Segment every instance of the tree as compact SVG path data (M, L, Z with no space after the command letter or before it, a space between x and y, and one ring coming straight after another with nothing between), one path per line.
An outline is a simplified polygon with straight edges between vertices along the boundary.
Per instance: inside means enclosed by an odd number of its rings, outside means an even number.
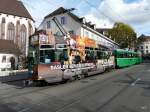
M110 35L112 39L118 43L119 43L120 47L123 48L131 48L135 47L136 42L137 42L136 34L134 30L128 25L120 22L116 22L114 25L114 26L109 32L109 37Z

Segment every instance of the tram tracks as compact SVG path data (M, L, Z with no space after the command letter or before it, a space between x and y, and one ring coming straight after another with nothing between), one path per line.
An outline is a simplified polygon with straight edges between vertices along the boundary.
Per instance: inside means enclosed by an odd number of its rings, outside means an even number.
M93 90L95 91L84 92L88 94L81 95L80 97L75 98L76 100L71 102L71 103L66 104L62 106L63 107L58 109L54 112L65 112L66 109L70 108L74 105L81 102L82 101L88 98L94 94L95 93L102 91L104 88L104 87L108 87L106 86L112 83L112 80L110 83L109 81L114 79L116 77L112 77L110 78L105 80L99 84L100 86L100 87L92 89L93 88L88 88L89 90ZM100 110L108 104L112 102L114 99L118 97L123 93L130 87L131 87L134 82L134 80L128 84L123 86L113 95L106 101L102 103L99 107L94 110L94 112L98 112ZM101 84L101 83L105 83L106 84ZM137 74L132 74L135 75ZM138 77L140 76L139 74ZM95 85L97 85L96 83Z
M29 94L37 92L40 94L43 94L42 91L48 89L56 87L58 85L54 85L52 86L40 87L41 88L37 87L39 88L35 87L36 88L30 87L32 88L28 87L17 89L16 89L15 85L13 88L14 94L13 92L9 92L9 90L13 87L3 88L5 89L0 88L0 91L4 90L8 90L9 93L7 95L6 93L0 94L1 96L0 95L0 100L1 100L14 97L21 96L27 94ZM88 96L92 94L93 94L93 92L99 91L101 90L104 85L105 87L104 83L110 80L114 80L112 79L116 77L113 76L111 76L107 78L103 80L102 79L99 83L99 80L96 80L96 82L92 84L87 88L86 86L78 89L77 91L81 91L80 95L81 93L82 95L82 90L87 91L88 94L85 94L82 96L78 95L80 96L76 98L77 100L75 102L80 102L81 99L85 97L84 96ZM100 87L98 87L98 88L93 85L100 85ZM92 89L95 91L90 91L88 90ZM68 104L71 105L69 104L74 104L74 102L71 103ZM62 106L65 107L67 105L68 105L67 103L66 105ZM91 78L92 77L85 79L86 80ZM120 75L115 75L117 76L121 75L119 74ZM22 90L20 92L20 89ZM122 72L124 71L123 69ZM59 110L62 108L58 109Z
M39 92L43 90L50 89L48 88L53 88L57 86L63 86L61 84L59 85L55 85L43 87L20 87L20 88L15 86L11 87L13 86L6 88L2 88L4 89L0 88L0 91L2 91L2 90L5 91L5 92L1 94L1 92L0 92L1 98L0 96L0 100L13 97L20 96L27 94L30 94L35 92ZM79 88L81 89L85 89L87 87L83 88ZM86 79L84 80L86 80L90 78L92 77L90 77ZM92 85L91 85L92 87L95 83ZM7 90L8 92L6 95ZM110 79L105 79L108 80ZM69 83L71 83L70 81ZM12 92L9 92L10 91ZM2 97L3 96L5 97Z

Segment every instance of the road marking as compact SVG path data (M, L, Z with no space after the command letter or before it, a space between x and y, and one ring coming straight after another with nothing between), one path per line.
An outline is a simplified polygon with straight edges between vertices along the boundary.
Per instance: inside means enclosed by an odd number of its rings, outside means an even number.
M25 112L29 110L29 108L25 108L19 111L17 112Z
M131 86L135 86L136 83L142 79L139 78L137 79L132 83L131 82Z
M142 111L143 110L147 110L147 106L141 106Z
M150 68L149 70L146 71L150 72Z

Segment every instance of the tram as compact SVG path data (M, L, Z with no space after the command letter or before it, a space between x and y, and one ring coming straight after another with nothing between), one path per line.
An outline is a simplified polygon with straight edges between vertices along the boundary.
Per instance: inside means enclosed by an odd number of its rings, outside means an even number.
M87 76L98 74L103 72L107 69L109 68L113 68L115 64L114 63L114 56L113 56L111 51L107 50L105 50L97 46L95 41L89 38L82 38L78 36L74 37L67 38L61 37L55 37L49 33L45 31L39 31L30 37L29 42L29 53L28 58L29 70L32 75L31 80L36 81L40 81L44 80L49 83L58 82L69 80L73 80L80 79Z
M140 53L132 51L125 50L121 49L116 49L116 51L115 49L113 53L115 57L115 64L116 68L120 68L129 66L137 64L142 62L142 58L140 54Z

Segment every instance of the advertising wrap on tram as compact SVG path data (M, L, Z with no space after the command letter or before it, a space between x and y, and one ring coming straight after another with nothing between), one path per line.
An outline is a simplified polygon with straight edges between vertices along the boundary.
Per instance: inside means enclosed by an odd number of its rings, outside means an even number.
M74 36L68 36L67 38L59 36L59 37L53 35L49 32L40 31L31 36L29 40L30 40L29 45L29 54L28 58L29 62L29 70L32 75L32 80L44 80L50 83L63 81L66 80L73 80L82 78L87 76L96 74L104 72L106 69L114 67L114 56L113 56L111 51L107 49L107 50L98 45L95 40L92 39L87 37L81 37L76 35Z

